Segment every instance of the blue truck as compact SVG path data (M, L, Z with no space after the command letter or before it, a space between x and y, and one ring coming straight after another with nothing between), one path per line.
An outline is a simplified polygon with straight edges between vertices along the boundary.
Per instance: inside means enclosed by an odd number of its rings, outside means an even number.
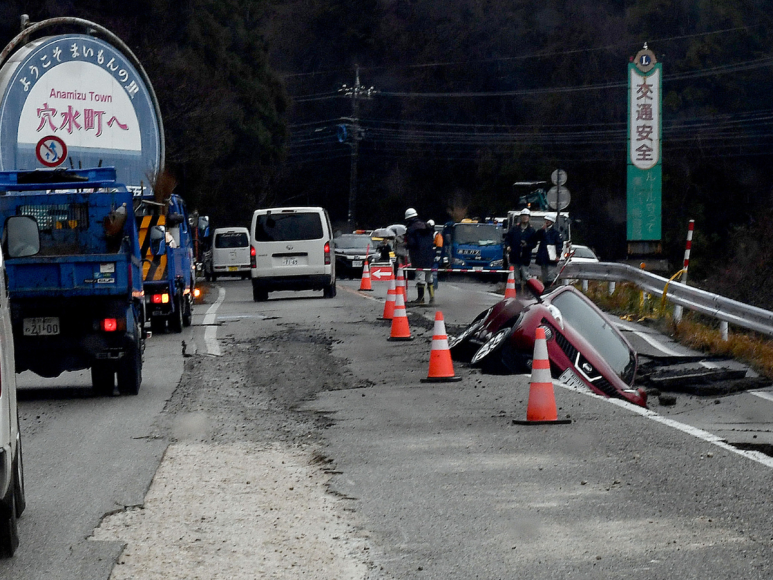
M15 349L16 372L30 370L43 377L54 377L65 371L90 369L93 388L97 394L112 395L116 386L121 394L136 395L140 390L146 334L140 247L133 212L133 194L117 181L114 167L77 170L37 170L0 172L0 237L5 255Z
M143 262L142 277L145 296L145 308L153 332L163 332L167 325L170 331L178 333L191 324L196 280L193 244L196 223L191 225L184 201L178 194L173 194L159 201L151 195L135 198L135 212Z
M474 221L468 220L458 223L448 222L443 228L443 250L441 254L441 264L443 268L458 269L502 269L505 251L502 225L494 223L478 223Z

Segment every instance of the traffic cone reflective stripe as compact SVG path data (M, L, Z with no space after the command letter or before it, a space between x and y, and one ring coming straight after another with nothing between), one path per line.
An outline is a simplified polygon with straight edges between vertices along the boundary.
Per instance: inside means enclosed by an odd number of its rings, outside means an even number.
M397 293L395 296L395 306L392 321L390 338L387 340L394 341L413 340L410 331L404 299L401 293Z
M568 419L558 420L552 379L550 369L550 362L548 352L544 327L537 327L535 335L535 344L533 357L529 396L526 421L513 420L513 424L559 424L572 423Z
M367 259L364 262L363 269L359 291L372 291L371 280L369 266Z
M396 288L394 277L390 276L388 280L389 282L387 296L385 304L383 313L381 319L384 320L392 320L393 318L395 306Z
M407 297L406 286L403 267L399 266L398 268L397 281L396 283L397 291L402 294L404 303L407 301Z
M512 298L516 298L516 294L514 272L514 267L510 265L504 296L505 299Z
M449 347L442 312L438 311L436 312L430 357L428 378L420 380L423 382L449 382L461 380L461 377L455 376Z

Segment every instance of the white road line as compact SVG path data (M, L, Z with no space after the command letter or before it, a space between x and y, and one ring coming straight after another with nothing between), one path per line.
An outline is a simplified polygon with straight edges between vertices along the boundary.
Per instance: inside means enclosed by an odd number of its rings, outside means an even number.
M769 401L773 401L773 393L769 392L755 391L749 391L749 393L756 396L764 399Z
M716 446L761 464L773 469L773 458L760 452L743 450L737 448L729 444L722 438L704 430L664 417L652 411L620 399L602 397L588 390L570 386L554 380L554 385L575 392L600 399L640 415L654 421L678 430Z
M225 298L226 292L223 287L218 287L218 299L208 309L204 317L203 324L206 326L204 334L205 345L208 353L217 356L221 356L220 348L217 340L216 313Z

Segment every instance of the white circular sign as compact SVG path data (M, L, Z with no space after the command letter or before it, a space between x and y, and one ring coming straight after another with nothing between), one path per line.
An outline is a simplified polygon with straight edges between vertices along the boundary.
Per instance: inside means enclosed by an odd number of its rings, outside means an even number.
M565 184L567 180L567 173L561 169L557 169L552 172L551 176L551 180L554 185L558 185L560 186Z
M564 209L569 206L571 199L570 191L566 187L558 185L551 188L547 193L547 198L548 204L551 209L557 209L557 205L559 211Z

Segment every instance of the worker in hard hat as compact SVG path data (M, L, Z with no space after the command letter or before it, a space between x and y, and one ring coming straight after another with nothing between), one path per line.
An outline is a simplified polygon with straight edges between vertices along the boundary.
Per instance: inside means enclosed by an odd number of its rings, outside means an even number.
M509 264L514 268L514 275L520 285L521 292L523 291L525 282L530 278L529 268L531 261L532 251L536 244L536 232L530 223L531 211L525 207L520 213L518 223L514 224L507 233L505 239L508 254Z
M424 304L425 290L429 293L429 303L433 303L435 295L432 277L432 269L435 253L433 241L434 235L434 228L430 228L424 221L420 220L415 208L408 208L405 213L406 227L406 243L412 267L423 270L416 274L418 298L411 304Z
M550 216L545 216L545 224L535 235L538 245L535 262L541 267L541 280L545 286L551 285L555 277L555 268L560 257L563 245L563 240L560 232L554 226L555 219Z

